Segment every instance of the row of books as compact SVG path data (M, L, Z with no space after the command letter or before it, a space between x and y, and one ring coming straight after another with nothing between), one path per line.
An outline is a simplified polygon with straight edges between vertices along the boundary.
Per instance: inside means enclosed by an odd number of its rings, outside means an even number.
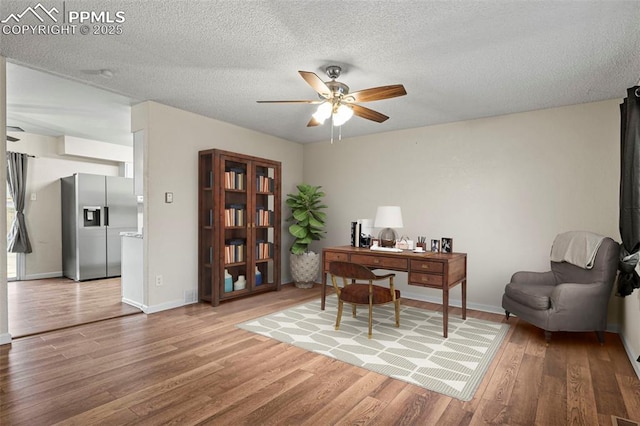
M225 207L225 226L231 227L234 226L244 226L246 213L245 206L241 205L232 204Z
M245 188L245 178L246 174L244 170L239 168L231 168L225 172L225 189L229 189L244 190Z
M233 240L229 240L225 242L225 264L243 262L245 258L245 241L241 239L237 239Z
M264 259L268 259L273 257L273 243L269 242L259 241L256 245L256 259L259 260Z
M271 178L265 175L258 175L256 179L256 190L259 192L273 192L274 190L274 182L273 178Z
M266 209L262 207L258 207L256 214L256 226L271 226L274 221L274 212Z
M228 240L225 244L225 264L237 263L245 261L245 252L246 248L245 241L241 239L234 240ZM273 242L257 241L255 256L257 260L268 259L273 258ZM210 249L210 263L213 263L212 260L213 255L211 247Z
M364 219L360 219L354 222L351 222L351 246L356 247L370 247L371 241L371 227L370 220Z

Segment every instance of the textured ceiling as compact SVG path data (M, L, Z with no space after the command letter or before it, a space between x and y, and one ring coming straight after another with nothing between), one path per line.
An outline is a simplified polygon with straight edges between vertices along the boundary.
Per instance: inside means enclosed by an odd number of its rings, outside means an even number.
M409 95L365 104L392 118L381 124L355 117L342 127L342 137L347 137L586 102L624 97L626 88L635 85L640 76L640 1L294 1L42 1L42 6L68 11L123 11L122 35L0 35L0 51L9 61L103 88L135 100L152 100L293 141L306 142L328 140L329 127L306 128L314 107L309 105L256 104L256 100L285 99L315 99L314 93L296 71L312 71L323 77L324 66L337 63L345 69L340 80L355 90L390 84L403 83ZM1 1L0 20L21 12L38 1ZM96 74L103 68L114 72L110 80ZM39 23L28 14L19 23Z

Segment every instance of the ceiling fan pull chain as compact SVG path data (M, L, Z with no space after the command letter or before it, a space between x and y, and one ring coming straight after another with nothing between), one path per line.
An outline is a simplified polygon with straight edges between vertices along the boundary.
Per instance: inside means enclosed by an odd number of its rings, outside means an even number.
M331 144L333 144L334 140L334 124L333 115L332 113L331 120Z

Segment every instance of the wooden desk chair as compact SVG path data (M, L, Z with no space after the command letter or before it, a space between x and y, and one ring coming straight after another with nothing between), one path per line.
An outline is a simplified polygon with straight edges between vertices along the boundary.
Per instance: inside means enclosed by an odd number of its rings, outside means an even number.
M332 283L338 298L338 310L335 328L337 331L340 325L343 308L343 303L350 303L352 306L352 314L355 319L356 315L356 305L367 305L369 309L368 338L372 338L373 305L379 305L393 302L395 306L395 325L399 328L400 291L394 288L394 280L395 274L377 275L366 267L355 263L335 261L330 263L329 267L329 271L331 275ZM373 284L374 281L386 280L389 279L389 288ZM336 278L342 278L343 284L343 288L339 288ZM357 281L367 281L367 283L362 283Z

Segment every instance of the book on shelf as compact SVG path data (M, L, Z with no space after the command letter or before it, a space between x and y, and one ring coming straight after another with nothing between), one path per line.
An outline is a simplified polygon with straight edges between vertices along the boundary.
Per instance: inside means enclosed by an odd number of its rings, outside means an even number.
M274 192L274 180L263 172L257 172L256 183L256 187L258 192Z
M256 222L257 226L271 226L274 221L274 211L269 210L262 206L258 206L256 210Z
M230 204L225 206L225 226L231 227L238 226L244 226L245 221L246 207L245 205L237 204Z
M245 241L241 239L234 239L232 240L227 240L225 243L225 264L233 263L244 262L245 256Z
M246 173L243 168L232 167L225 171L225 189L230 189L245 190L245 179Z
M260 260L265 259L270 259L273 255L273 243L269 242L265 242L264 240L258 240L256 244L256 259Z

